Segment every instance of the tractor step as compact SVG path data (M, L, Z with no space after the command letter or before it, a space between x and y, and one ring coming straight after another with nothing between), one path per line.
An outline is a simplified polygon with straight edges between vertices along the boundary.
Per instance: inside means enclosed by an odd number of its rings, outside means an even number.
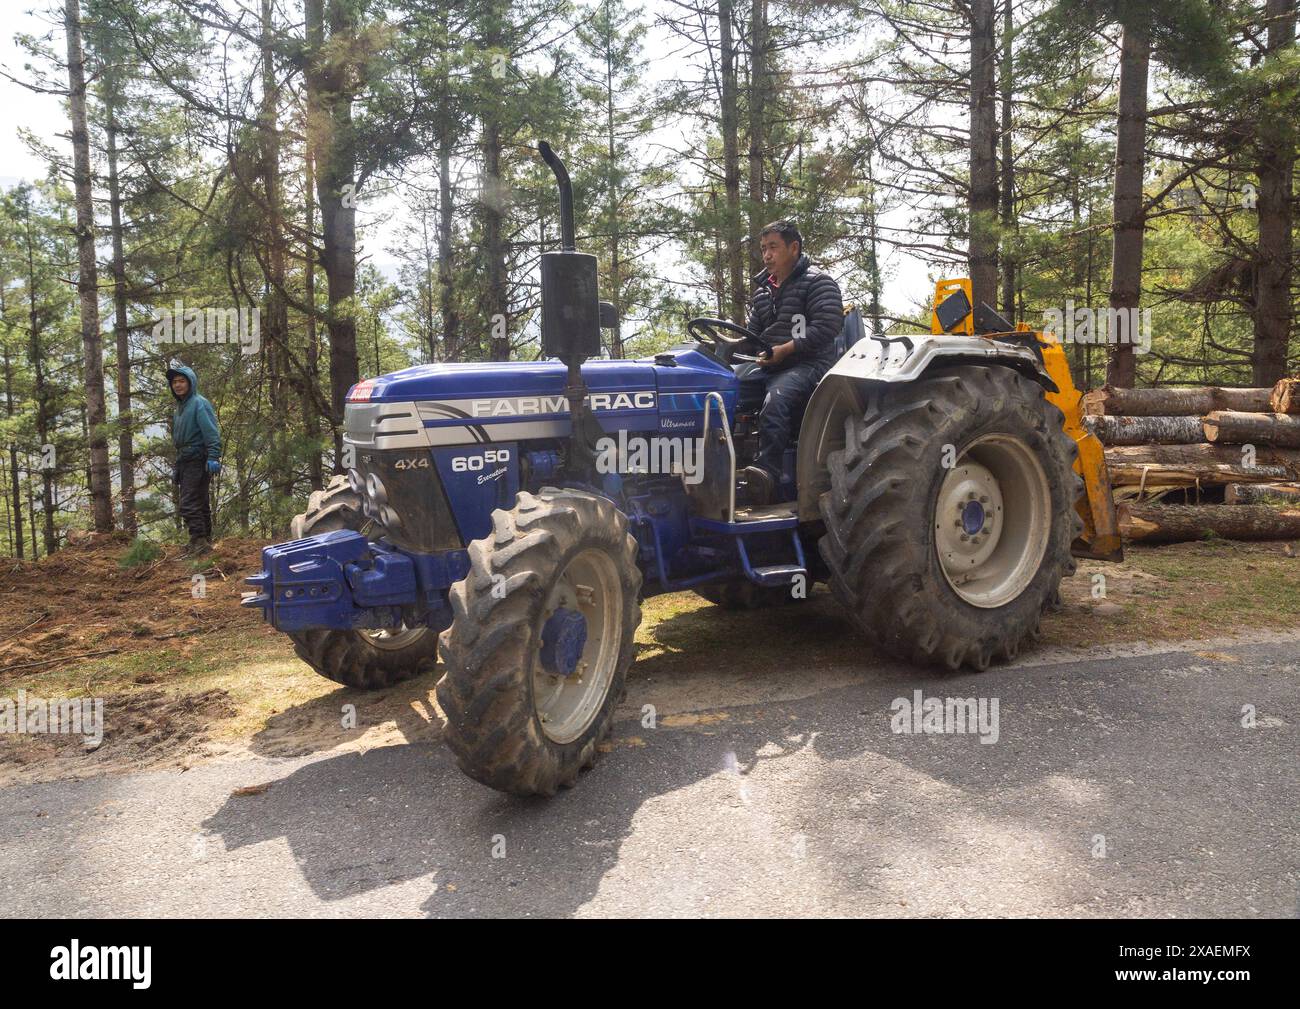
M760 566L752 568L752 580L756 583L763 586L791 586L800 576L807 584L807 570L802 566L795 564L777 565Z
M738 506L736 516L736 523L759 522L792 519L796 517L796 502L791 501L759 506Z
M692 530L698 533L721 533L734 536L756 533L794 530L799 524L796 502L783 502L764 506L743 506L738 508L734 522L694 516L690 519Z

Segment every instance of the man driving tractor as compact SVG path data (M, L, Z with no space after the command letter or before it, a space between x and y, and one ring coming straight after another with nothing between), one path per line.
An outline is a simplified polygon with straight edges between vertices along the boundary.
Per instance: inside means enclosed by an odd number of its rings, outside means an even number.
M765 270L750 303L749 328L762 348L757 362L739 366L738 410L758 413L759 445L755 463L741 471L740 481L750 504L770 504L781 479L783 453L791 442L794 429L816 385L835 360L834 342L843 324L842 292L831 276L811 270L798 227L787 219L765 225L758 237Z

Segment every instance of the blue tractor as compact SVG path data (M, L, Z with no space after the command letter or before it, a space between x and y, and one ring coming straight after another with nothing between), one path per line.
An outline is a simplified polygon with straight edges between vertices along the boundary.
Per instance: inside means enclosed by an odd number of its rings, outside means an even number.
M562 249L541 257L543 361L430 364L363 381L351 388L345 409L344 475L336 476L294 520L290 542L267 547L246 602L292 638L298 655L322 675L353 688L384 688L444 663L437 691L448 743L465 773L492 787L515 794L552 794L593 764L623 696L644 596L690 589L727 608L798 603L817 582L826 582L854 625L882 650L910 661L983 669L1033 639L1077 553L1113 557L1118 551L1108 487L1095 492L1079 450L1095 448L1069 411L1078 401L1058 346L971 309L967 282L942 284L929 337L866 338L857 312L846 314L840 357L812 394L773 505L737 501L737 473L756 452L756 418L737 411L736 363L758 352L750 332L721 319L693 318L684 344L640 361L597 359L611 307L598 301L596 258L575 250L571 189L564 166L545 143L538 147L559 181ZM625 450L632 443L649 447L639 460Z

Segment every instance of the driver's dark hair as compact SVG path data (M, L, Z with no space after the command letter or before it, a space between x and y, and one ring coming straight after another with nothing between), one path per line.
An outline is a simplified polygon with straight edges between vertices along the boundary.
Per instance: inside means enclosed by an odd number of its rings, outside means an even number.
M797 226L793 221L786 219L779 219L764 226L760 231L758 237L759 241L768 234L778 234L787 245L795 241L799 242L799 252L803 252L803 238Z

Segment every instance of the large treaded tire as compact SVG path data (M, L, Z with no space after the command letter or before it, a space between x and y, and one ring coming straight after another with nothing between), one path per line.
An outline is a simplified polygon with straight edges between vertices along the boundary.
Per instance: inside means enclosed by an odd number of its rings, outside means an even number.
M827 530L818 547L831 572L830 589L859 628L884 651L910 662L985 669L992 661L1016 658L1024 642L1038 638L1041 614L1059 601L1059 580L1076 569L1070 545L1083 526L1074 506L1082 484L1071 468L1078 448L1062 428L1062 412L1044 399L1044 388L1008 368L966 366L938 371L906 385L881 385L870 390L864 416L847 418L845 448L828 455L831 489L819 502ZM965 446L991 435L1008 435L1022 442L1040 462L1050 494L1050 525L1042 561L1019 595L995 609L972 605L957 594L945 575L936 547L935 506L945 475L945 446L953 446L960 458Z
M290 634L297 655L321 675L342 685L367 690L382 689L434 669L436 664L437 636L432 630L424 628L390 637L380 632L316 629ZM311 492L306 511L295 516L291 523L290 534L293 539L344 529L363 531L366 524L359 497L351 488L346 477L339 475L332 478L325 489Z
M446 672L437 687L437 700L447 720L444 737L464 773L486 785L515 795L551 795L569 785L598 758L598 746L610 730L617 705L626 694L625 675L635 655L634 634L642 616L638 600L642 576L636 564L637 546L624 515L609 499L572 489L543 488L538 494L520 492L513 510L494 510L492 534L469 545L471 571L449 590L454 619L439 641ZM622 599L614 599L620 616L616 657L603 701L584 731L570 742L558 743L544 732L534 698L534 677L548 596L571 560L594 550L611 561Z

